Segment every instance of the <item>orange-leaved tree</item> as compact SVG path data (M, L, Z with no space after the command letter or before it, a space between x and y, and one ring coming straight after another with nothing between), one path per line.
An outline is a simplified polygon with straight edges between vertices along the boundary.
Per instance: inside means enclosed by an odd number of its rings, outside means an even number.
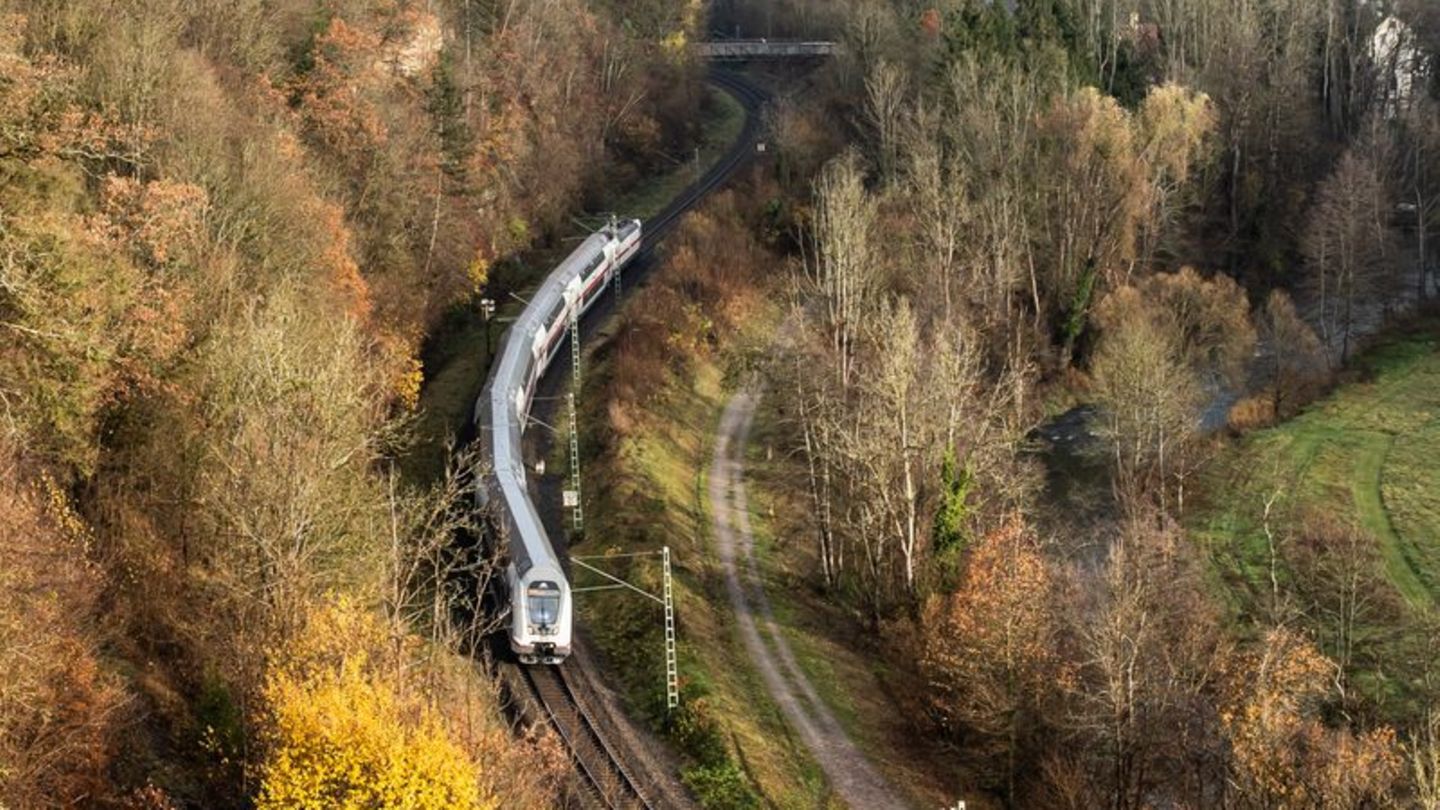
M932 597L922 611L920 667L931 688L930 703L945 732L964 739L965 748L979 756L995 781L1013 799L1016 775L1035 751L1046 710L1070 676L1059 652L1060 625L1055 608L1060 580L1051 563L1043 556L1038 540L1020 517L1012 517L1005 525L984 537L974 548L959 588L951 595Z
M1332 694L1338 668L1307 639L1288 629L1279 628L1268 631L1256 650L1235 662L1220 718L1230 746L1230 784L1236 806L1264 808L1348 808L1374 806L1390 795L1404 763L1394 730L1385 726L1362 732L1326 724L1323 711Z

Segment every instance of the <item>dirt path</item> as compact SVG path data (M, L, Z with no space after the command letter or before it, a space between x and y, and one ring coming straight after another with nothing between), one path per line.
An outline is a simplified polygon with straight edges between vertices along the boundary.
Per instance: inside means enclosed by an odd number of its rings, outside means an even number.
M746 650L762 676L768 691L821 767L834 791L847 805L858 810L905 806L846 734L800 668L781 630L777 627L760 578L754 553L744 481L744 454L758 396L750 391L741 391L728 401L717 432L709 488L716 544L725 571L727 589ZM769 638L769 648L762 636L762 630Z

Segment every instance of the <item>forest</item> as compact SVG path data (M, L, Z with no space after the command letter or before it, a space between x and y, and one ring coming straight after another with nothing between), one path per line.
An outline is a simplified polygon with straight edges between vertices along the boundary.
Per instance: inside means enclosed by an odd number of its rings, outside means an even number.
M935 782L983 807L1440 808L1440 477L1430 447L1440 452L1440 255L1440 4L1419 0L693 0L0 0L0 694L0 807L560 807L572 763L555 735L512 731L496 681L470 655L494 625L472 587L498 572L452 542L480 530L463 451L442 471L409 460L449 455L454 437L422 427L445 324L474 314L481 296L524 290L527 256L551 256L594 211L700 149L704 66L693 45L720 32L837 42L835 58L801 68L754 69L772 96L762 115L769 149L738 187L685 221L656 280L629 305L587 391L585 451L603 529L638 548L677 533L697 558L710 552L636 470L676 390L733 385L737 367L763 381L774 470L759 483L803 599L841 616L858 657L882 663ZM686 657L686 708L658 725L681 754L689 788L704 807L767 807L723 665L700 649ZM681 616L681 638L727 637L728 619L701 605ZM682 564L681 591L696 605L719 591L708 560ZM603 615L600 645L635 641L623 610ZM610 660L627 689L651 670ZM690 403L685 419L714 422L713 406Z
M414 481L396 467L413 442L426 336L453 307L470 307L495 265L546 238L604 184L632 182L693 135L692 69L674 54L700 22L695 3L464 2L72 2L7 0L0 8L0 564L0 807L547 807L568 764L552 738L512 739L490 681L462 654L481 628L454 619L450 538L471 520L467 485L455 474Z
M1429 437L1436 399L1423 394L1363 425L1344 420L1305 456L1297 433L1336 413L1353 385L1406 385L1365 349L1408 329L1419 357L1433 354L1437 178L1440 8L1431 3L1286 0L1048 0L1013 3L735 3L724 8L752 32L841 42L845 53L772 109L777 175L786 199L771 247L792 268L784 287L787 337L762 364L794 483L782 498L796 517L782 522L817 599L837 604L872 636L864 655L913 664L910 683L922 694L897 703L924 715L959 779L1008 807L1119 807L1436 807L1439 716L1433 676L1434 600L1428 558L1434 515L1433 462L1379 463L1384 484L1374 521L1344 480L1318 478L1324 455L1367 430L1388 434L1398 452L1408 433L1386 419L1417 419Z

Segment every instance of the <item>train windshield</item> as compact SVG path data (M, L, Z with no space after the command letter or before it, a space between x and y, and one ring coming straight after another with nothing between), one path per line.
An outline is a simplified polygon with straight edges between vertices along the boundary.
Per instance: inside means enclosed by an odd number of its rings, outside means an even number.
M531 623L541 628L553 627L559 620L561 593L556 583L548 581L536 581L529 586L527 594L528 598L528 612Z

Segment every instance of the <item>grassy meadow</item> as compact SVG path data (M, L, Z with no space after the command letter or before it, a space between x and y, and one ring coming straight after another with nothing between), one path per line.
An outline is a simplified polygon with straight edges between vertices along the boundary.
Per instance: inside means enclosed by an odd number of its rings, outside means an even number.
M1404 700L1406 691L1395 675L1408 633L1395 633L1395 622L1408 623L1432 612L1440 598L1440 325L1431 320L1383 340L1357 360L1352 379L1284 424L1254 432L1222 452L1201 481L1199 503L1188 518L1196 537L1207 546L1217 586L1242 626L1265 619L1271 589L1271 544L1266 533L1265 505L1271 503L1270 525L1277 552L1276 578L1282 591L1296 578L1290 516L1317 513L1362 528L1376 543L1374 562L1379 587L1364 596L1384 609L1360 624L1356 636L1365 654L1357 658L1356 679L1381 701Z

